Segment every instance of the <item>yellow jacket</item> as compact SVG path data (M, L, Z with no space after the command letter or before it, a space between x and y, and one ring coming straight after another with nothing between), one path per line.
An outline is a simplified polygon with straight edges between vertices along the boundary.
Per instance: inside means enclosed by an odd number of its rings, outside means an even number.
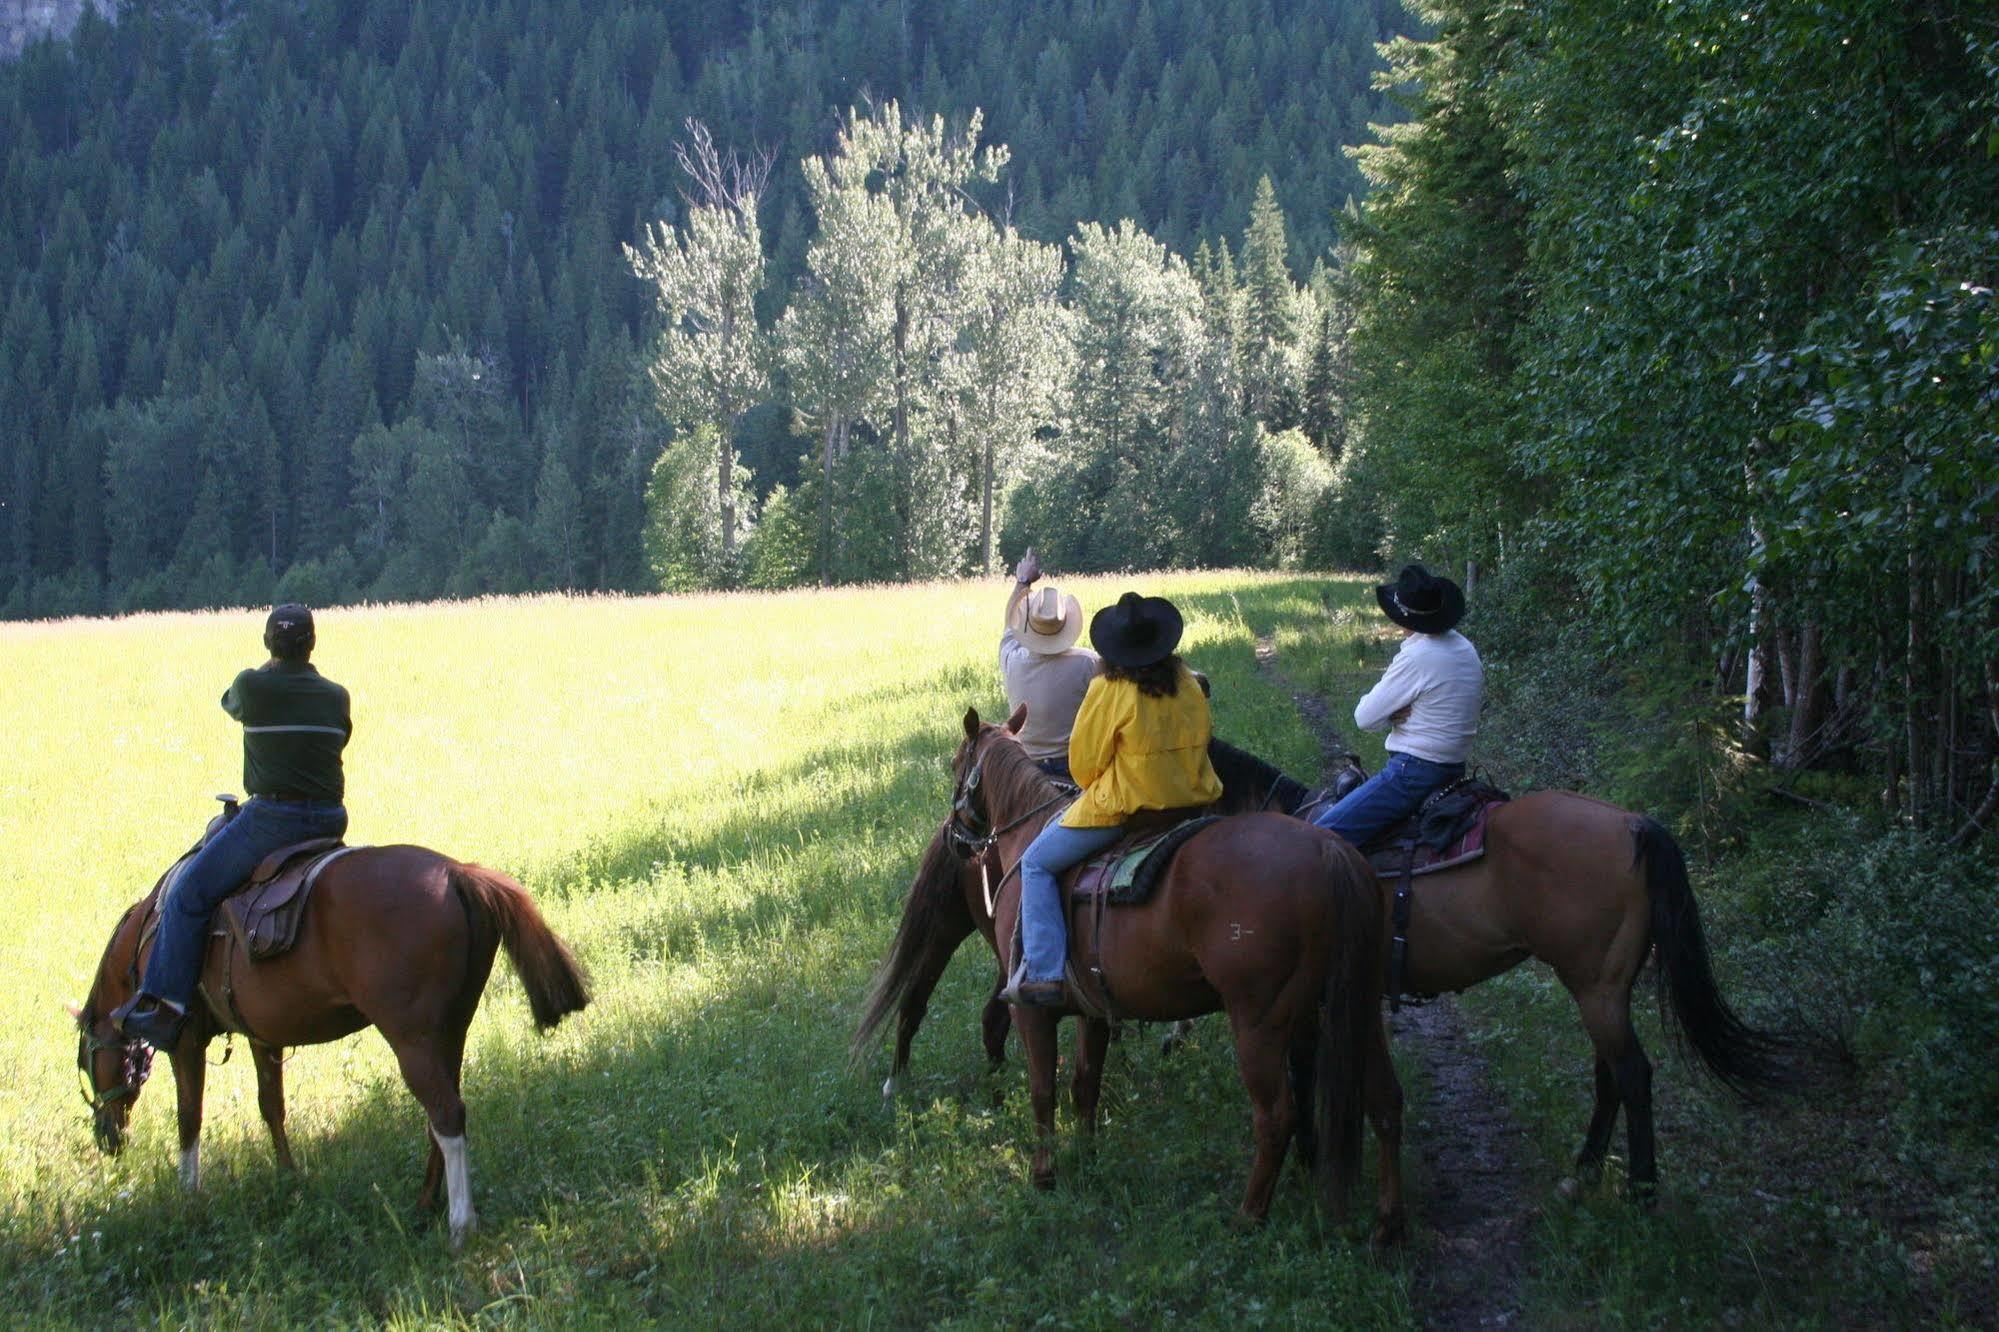
M1207 755L1212 728L1208 701L1190 671L1182 665L1177 692L1171 697L1148 697L1130 680L1093 679L1078 712L1070 739L1069 759L1072 777L1084 790L1061 819L1063 826L1083 828L1119 826L1140 809L1167 809L1208 804L1220 798L1223 789Z

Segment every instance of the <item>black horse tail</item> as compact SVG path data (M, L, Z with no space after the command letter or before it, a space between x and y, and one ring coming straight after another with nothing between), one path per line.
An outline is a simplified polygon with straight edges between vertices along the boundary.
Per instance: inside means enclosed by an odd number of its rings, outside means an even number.
M1333 945L1320 1002L1312 1094L1314 1168L1322 1206L1334 1216L1343 1216L1347 1197L1359 1178L1369 1062L1379 1049L1372 1039L1373 1024L1380 1020L1386 950L1382 898L1377 880L1365 861L1343 840L1327 836L1321 854L1335 911Z
M448 871L450 881L464 897L468 909L484 917L497 931L525 991L536 1027L547 1031L567 1015L583 1009L590 1000L588 977L565 943L549 928L526 888L508 876L474 863L454 863Z
M887 955L870 983L862 1017L850 1045L850 1059L860 1060L891 1013L899 1008L924 976L924 961L938 936L951 931L950 946L955 947L974 929L958 882L963 864L951 842L948 822L940 826L923 853L906 898L903 913Z
M1659 1002L1664 1025L1715 1079L1742 1098L1752 1101L1765 1093L1790 1089L1800 1081L1792 1039L1751 1027L1736 1014L1719 992L1682 852L1666 828L1646 816L1635 821L1636 863L1642 864L1651 905L1652 937L1658 952Z

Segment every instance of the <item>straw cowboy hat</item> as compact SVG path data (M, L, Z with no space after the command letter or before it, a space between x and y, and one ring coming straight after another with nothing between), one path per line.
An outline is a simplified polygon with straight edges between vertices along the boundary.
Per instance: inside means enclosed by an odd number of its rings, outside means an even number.
M1403 567L1394 583L1376 586L1377 599L1384 613L1395 623L1419 633L1443 633L1456 625L1465 612L1465 594L1456 582L1430 574L1420 563Z
M1079 600L1073 595L1065 594L1050 585L1032 590L1015 611L1013 628L1021 643L1031 651L1048 656L1062 652L1074 644L1080 635L1083 625Z
M1116 604L1100 610L1093 618L1091 629L1092 644L1103 659L1117 666L1128 668L1143 667L1163 660L1173 653L1183 633L1183 618L1170 601L1156 597L1142 597L1135 592L1126 592Z

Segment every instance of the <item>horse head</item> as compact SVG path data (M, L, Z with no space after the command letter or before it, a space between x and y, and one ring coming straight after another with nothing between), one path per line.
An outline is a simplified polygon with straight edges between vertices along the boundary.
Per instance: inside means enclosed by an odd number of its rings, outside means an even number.
M983 723L975 707L968 708L963 720L965 735L953 758L954 787L951 816L948 827L954 848L961 858L969 859L989 848L994 838L993 819L988 810L983 792L986 761L992 739L1014 740L1027 719L1027 705L1023 703L1016 708L1002 727Z
M152 1070L153 1050L142 1042L124 1037L112 1015L138 988L136 959L142 902L127 909L116 924L84 1004L65 1006L79 1031L77 1063L81 1094L91 1113L93 1134L101 1151L114 1155L122 1147L131 1108Z
M153 1052L144 1042L126 1039L106 1012L100 1012L96 993L83 1007L68 1006L79 1032L77 1060L81 1094L91 1113L93 1134L100 1151L115 1155L122 1147L131 1109L151 1071Z

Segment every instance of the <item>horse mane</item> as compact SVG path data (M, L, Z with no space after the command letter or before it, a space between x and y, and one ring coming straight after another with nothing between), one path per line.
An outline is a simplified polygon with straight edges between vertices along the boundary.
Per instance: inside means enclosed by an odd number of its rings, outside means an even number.
M988 818L997 823L1008 817L1002 810L1015 814L1024 813L1065 789L1033 761L1012 735L999 726L987 725L982 740L996 734L1004 742L987 746L981 782L986 791L986 807Z
M98 991L104 984L111 969L111 956L133 915L153 897L150 892L146 897L128 906L116 922L93 973L89 988L75 1016L79 1029L88 1030L101 1015L95 1010Z
M1263 759L1218 738L1212 738L1209 747L1210 760L1224 788L1223 805L1238 812L1263 805L1263 801L1248 794L1253 791L1268 796L1270 806L1283 812L1292 813L1303 806L1311 795L1310 789Z

